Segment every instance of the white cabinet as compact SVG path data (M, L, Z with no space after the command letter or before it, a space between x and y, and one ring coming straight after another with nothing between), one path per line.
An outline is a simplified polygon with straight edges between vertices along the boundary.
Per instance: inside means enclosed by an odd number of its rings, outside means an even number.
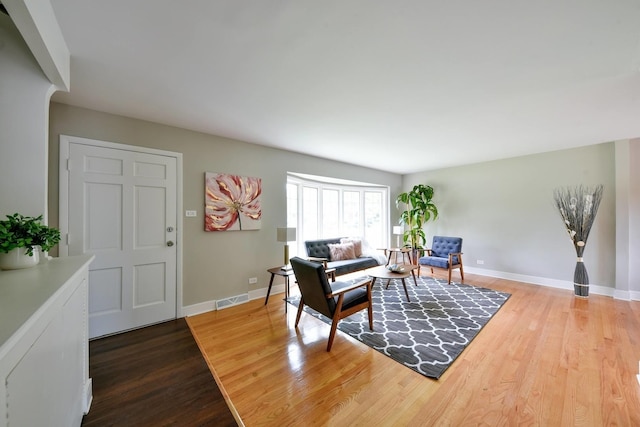
M88 268L93 256L79 256L52 259L48 262L26 270L6 271L0 273L0 426L80 426L83 414L88 411L92 395L88 369L88 321L87 316Z

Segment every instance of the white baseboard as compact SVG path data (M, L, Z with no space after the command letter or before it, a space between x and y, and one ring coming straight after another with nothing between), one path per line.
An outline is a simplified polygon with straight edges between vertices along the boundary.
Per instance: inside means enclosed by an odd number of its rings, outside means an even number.
M522 282L537 285L573 291L573 282L542 277L525 275L492 270L469 267L464 267L466 272L483 276L492 277ZM590 293L600 295L608 296L622 300L631 300L640 301L640 292L634 291L620 291L610 287L590 284L589 289ZM216 310L217 300L213 300L182 307L182 315L185 317L192 316ZM265 298L267 293L267 287L248 291L248 301ZM273 285L270 293L270 297L285 292L285 284ZM247 302L246 299L241 303Z
M182 313L183 317L193 316L204 313L217 310L218 300L212 300L182 307ZM254 290L242 295L248 295L248 300L240 296L232 297L244 301L242 303L257 299L264 299L266 296L268 288L262 288L260 289ZM285 284L280 284L278 285L273 285L270 294L270 298L277 294L281 294L285 292Z
M187 306L183 306L182 311L182 316L187 317L192 316L212 311L215 311L216 307L216 300L211 300Z
M573 281L567 281L542 277L525 275L478 268L468 267L464 266L464 270L469 273L491 277L523 282L538 285L560 289L569 290L573 291ZM591 284L589 286L589 292L593 294L615 297L616 290L610 287Z
M83 409L85 416L89 412L92 402L92 378L90 378L85 382L83 392L83 405L84 405Z

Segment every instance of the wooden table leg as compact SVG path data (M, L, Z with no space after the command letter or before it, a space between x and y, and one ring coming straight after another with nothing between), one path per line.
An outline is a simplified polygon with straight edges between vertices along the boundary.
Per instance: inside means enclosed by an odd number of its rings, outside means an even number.
M410 302L410 300L408 292L406 285L405 278L401 278L402 282L407 299L407 302Z
M290 292L289 285L289 275L285 276L285 314L287 313L288 305L288 300Z
M267 294L265 300L265 305L267 304L272 286L274 280L275 274L273 273L271 273L271 276L268 288Z
M415 269L412 269L411 272L412 275L414 280L414 283L417 287L417 282L415 273Z

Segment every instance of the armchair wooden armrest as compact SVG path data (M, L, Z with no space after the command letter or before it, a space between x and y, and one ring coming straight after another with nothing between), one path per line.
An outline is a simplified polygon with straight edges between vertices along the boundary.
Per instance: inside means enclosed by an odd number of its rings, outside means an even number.
M458 256L458 263L456 264L461 264L462 262L462 260L461 255L464 253L460 252L451 252L453 253L449 253L449 265L454 265L453 258L454 256Z
M372 283L372 279L365 279L365 280L342 287L338 289L333 289L332 292L326 295L328 299L329 298L335 297L345 293L351 290L356 289L360 287L366 286L370 288Z

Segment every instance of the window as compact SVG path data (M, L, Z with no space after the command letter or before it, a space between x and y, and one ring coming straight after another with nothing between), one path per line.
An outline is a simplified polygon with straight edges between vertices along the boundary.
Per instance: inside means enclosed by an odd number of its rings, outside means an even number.
M290 173L287 179L287 226L297 228L297 243L292 251L292 255L305 254L304 241L309 240L346 236L353 237L362 237L371 248L379 248L388 246L388 229L389 195L388 187L330 178L296 174Z

